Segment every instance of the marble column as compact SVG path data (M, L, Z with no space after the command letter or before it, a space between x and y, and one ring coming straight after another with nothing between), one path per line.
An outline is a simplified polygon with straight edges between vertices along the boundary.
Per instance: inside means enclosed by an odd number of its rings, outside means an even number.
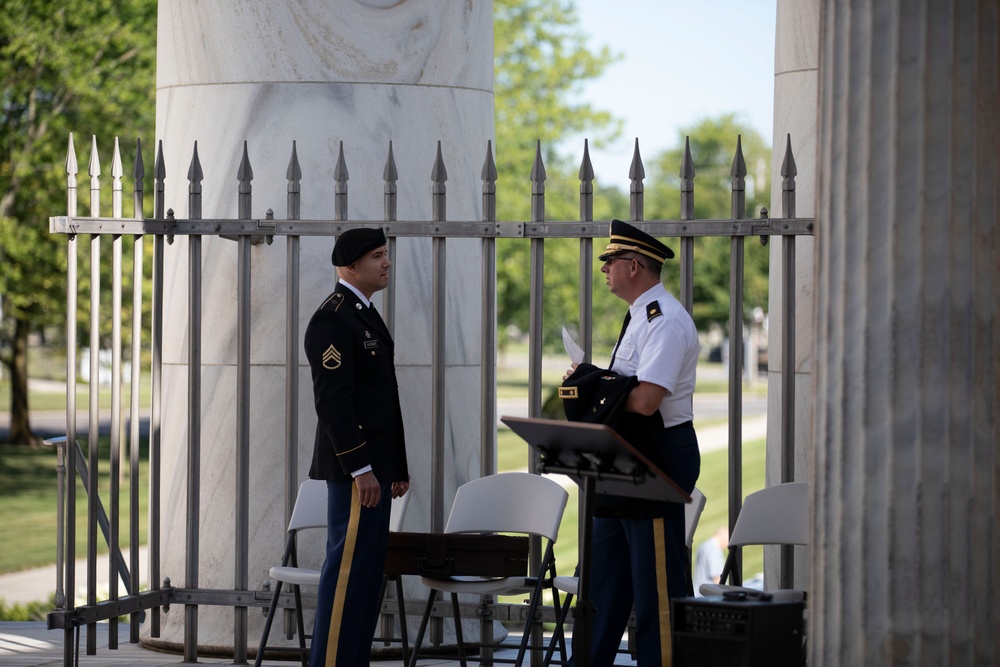
M1000 21L996 0L823 1L821 16L819 163L816 304L816 379L813 549L809 614L810 665L990 665L1000 663L1000 574L1000 260Z
M237 173L245 140L253 174L253 218L263 218L267 209L285 218L288 167L294 140L301 165L302 219L334 219L334 169L342 141L348 172L350 220L383 220L383 173L391 140L398 173L398 220L430 220L432 211L432 171L439 139L447 174L447 217L477 221L481 215L481 171L493 130L492 2L442 3L437 0L379 0L279 2L248 0L201 3L160 0L158 21L157 130L167 167L166 204L179 218L188 216L186 177L196 141L203 172L203 218L237 218ZM237 397L236 390L236 242L207 236L203 242L201 476L198 588L234 589L234 518ZM285 240L280 237L252 248L251 424L249 590L259 590L282 551L284 538ZM431 239L400 239L393 258L398 292L395 299L396 357L414 493L404 529L430 529L431 357ZM477 306L480 299L480 241L448 241L446 444L446 507L456 487L479 474L480 431L481 325ZM185 586L187 472L188 240L180 235L166 253L163 458L163 574L175 586ZM299 334L336 281L330 259L333 238L302 238ZM306 478L316 422L308 366L302 354L298 368L299 406L298 480ZM234 613L231 607L200 607L197 638L201 652L234 648ZM176 648L184 641L184 607L176 604L164 616L161 638L143 637L147 643ZM255 649L264 617L255 607L249 613L248 643ZM271 637L283 635L278 623Z
M819 0L778 0L776 7L774 108L771 209L772 217L783 217L791 213L782 210L783 180L781 173L789 138L797 171L795 181L796 217L815 217L818 61L819 51ZM812 462L812 390L814 366L813 346L815 331L813 312L814 237L795 238L795 364L791 370L795 375L794 421L794 479L783 479L782 399L783 395L783 326L782 282L784 275L782 238L773 236L770 248L768 362L768 410L766 476L766 486L789 481L808 481ZM765 550L764 574L766 587L779 587L781 548L768 546ZM796 547L794 551L794 587L807 588L808 570L805 547Z

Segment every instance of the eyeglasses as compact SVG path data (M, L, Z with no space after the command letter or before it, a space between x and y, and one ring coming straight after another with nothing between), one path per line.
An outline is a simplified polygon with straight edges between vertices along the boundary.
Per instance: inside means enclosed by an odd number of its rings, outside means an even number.
M641 268L646 269L645 265L637 258L633 257L618 256L610 257L604 261L604 265L609 266L616 261L622 260L629 261L635 261Z

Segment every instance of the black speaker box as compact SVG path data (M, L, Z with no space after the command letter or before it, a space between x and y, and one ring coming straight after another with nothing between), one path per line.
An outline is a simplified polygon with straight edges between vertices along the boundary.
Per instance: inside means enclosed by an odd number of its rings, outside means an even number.
M804 663L804 603L767 601L758 599L730 600L717 597L677 598L672 601L672 631L673 663L675 667L801 667Z

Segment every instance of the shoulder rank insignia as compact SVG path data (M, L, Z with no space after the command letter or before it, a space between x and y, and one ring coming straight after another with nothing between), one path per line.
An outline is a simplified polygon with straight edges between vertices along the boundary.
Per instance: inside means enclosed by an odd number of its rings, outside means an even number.
M651 321L657 317L662 316L662 311L659 306L658 301L654 301L647 305L646 313L647 315L647 321Z
M344 301L344 295L338 292L332 294L320 308L330 308L335 311L337 311Z
M332 344L323 352L322 359L322 363L323 367L329 370L335 370L340 367L342 361L341 354Z

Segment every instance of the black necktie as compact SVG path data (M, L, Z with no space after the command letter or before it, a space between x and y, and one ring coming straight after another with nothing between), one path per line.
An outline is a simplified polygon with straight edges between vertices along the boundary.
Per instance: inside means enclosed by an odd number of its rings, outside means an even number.
M614 366L615 357L619 346L624 336L630 322L631 318L631 314L630 309L626 315L621 329L619 337L612 354L609 369Z

